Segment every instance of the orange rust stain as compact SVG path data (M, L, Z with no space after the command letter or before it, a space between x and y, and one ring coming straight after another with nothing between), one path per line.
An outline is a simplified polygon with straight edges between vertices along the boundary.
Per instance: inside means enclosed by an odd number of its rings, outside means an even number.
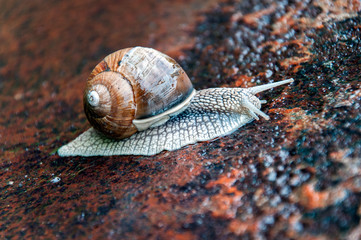
M274 170L271 168L267 168L263 171L262 172L262 176L266 176Z
M360 11L361 9L361 2L358 0L354 0L352 1L352 5L351 9L354 11Z
M297 47L301 50L302 50L301 52L309 53L308 46L311 44L307 42L306 42L302 39L296 39L287 41L283 42L280 42L276 40L274 41L268 41L260 45L261 49L262 48L269 46L270 48L269 50L273 52L275 52L281 48L286 46L286 47L290 45L297 45Z
M231 21L234 22L238 22L239 20L243 20L244 23L254 26L257 26L259 19L264 16L272 13L275 12L277 5L275 4L271 4L269 7L262 10L251 13L245 15L237 14L237 13L233 15Z
M302 195L300 199L300 202L309 209L312 209L325 207L329 194L326 192L319 192L315 191L313 186L308 184L303 186L302 185L301 192L302 190Z
M241 204L241 198L244 194L240 191L234 190L233 189L234 195L227 195L221 194L211 197L209 205L209 209L211 212L213 217L220 218L231 219L235 217L238 208Z
M231 233L233 233L238 236L246 233L249 232L253 233L258 231L258 221L250 220L252 221L246 221L244 222L237 219L233 220L232 220L229 225L228 228Z
M336 152L331 152L329 155L330 158L340 162L344 159L346 158L347 154L349 151L349 149L342 149L344 150L334 151Z
M316 29L320 29L324 28L324 25L320 23L320 24L315 27Z
M166 239L183 240L195 239L196 238L192 233L188 232L179 233L172 230L168 230L170 231L167 231L165 235L166 237Z
M310 210L318 208L324 208L335 203L335 202L339 201L343 199L347 196L346 191L341 185L333 189L322 191L316 191L314 188L314 183L309 183L311 184L306 184L296 191L296 193L292 195L292 196L293 201L298 201L301 205Z
M246 83L252 82L250 81L255 77L253 76L242 75L235 81L234 86L237 87L246 87L244 86L245 84Z
M320 2L324 2L323 5L332 6L339 11L348 11L356 11L356 12L361 10L361 5L360 1L356 0L347 0L349 1L341 0L332 1L328 0L324 0ZM331 4L333 5L330 5Z
M302 2L298 3L295 7L291 9L284 15L279 18L273 26L273 30L272 34L279 35L286 34L290 28L300 30L314 28L319 29L324 27L323 22L329 21L331 19L338 19L340 20L351 15L356 12L361 10L361 5L360 1L330 0L321 0L311 3L312 6L321 8L323 11L315 18L300 17L299 13L310 7L310 4Z
M294 66L292 70L292 74L293 72L294 74L297 73L300 68L302 68L302 65L296 65L298 66Z
M359 24L353 27L355 29L360 29L361 28L361 24Z
M298 117L298 114L296 113L305 112L301 109L303 108L296 107L294 108L287 109L283 108L282 109L272 108L267 111L270 113L280 113L278 112L282 111L282 114L285 115L292 116L296 116L294 117L296 118L297 115ZM293 120L297 120L297 119L291 119ZM270 106L273 107L275 106Z
M176 222L176 218L175 214L173 214L175 209L173 209L174 205L172 203L177 201L171 197L173 196L167 195L163 193L158 193L161 195L159 196L155 193L149 193L151 194L146 194L146 200L144 200L143 208L140 210L145 214L153 226L161 226L166 223L174 223Z
M276 20L276 21L273 25L273 30L272 34L275 35L281 35L286 33L290 30L289 29L293 28L296 23L294 19L295 13L296 10L291 11L287 13Z
M290 226L289 231L287 235L289 238L293 238L293 239L297 237L298 235L299 237L298 232L295 228L296 225L299 224L301 219L302 219L302 215L300 214L294 214L296 215L292 215L288 218L288 222L291 227Z
M177 164L172 168L171 168L169 173L166 177L169 184L176 184L182 186L186 184L190 181L196 176L201 173L203 167L202 162L192 160L197 158L196 154L197 151L192 152L192 149L189 149L185 148L178 151Z
M293 68L291 72L296 73L301 66L302 63L307 62L310 60L313 54L308 50L310 43L304 41L304 39L296 39L294 40L286 41L281 43L277 41L272 41L266 42L261 45L260 44L260 48L269 47L269 51L274 52L276 52L283 47L288 47L292 45L296 45L297 51L303 57L295 57L287 58L280 62L281 66L286 69L292 66Z
M300 66L299 65L306 62L310 60L311 56L309 54L308 56L300 57L296 57L288 58L281 62L280 63L281 66L285 68L287 68L292 65L296 65Z
M276 121L279 124L283 124L287 123L289 125L284 127L289 135L285 140L284 145L287 142L291 143L295 141L300 135L302 130L307 129L310 131L318 131L332 124L333 119L325 119L321 116L325 113L322 112L318 114L311 115L307 115L305 111L300 108L294 108L290 109L280 108L275 107L277 101L281 101L281 97L278 100L271 103L269 107L274 107L267 112L270 114L274 113L275 114L280 114L286 116Z
M210 210L213 216L216 217L228 219L235 217L238 207L242 204L241 199L244 194L235 187L231 187L234 183L239 177L243 172L237 169L232 169L230 173L227 173L218 179L207 184L206 188L211 188L217 185L221 185L221 190L219 194L206 199L202 204L205 209Z
M232 169L231 172L226 174L227 175L222 176L218 179L214 181L209 182L206 187L209 188L211 188L219 184L225 186L229 190L234 183L239 177L239 176L244 172L238 169Z
M352 177L348 179L342 183L342 187L344 187L348 189L353 192L357 192L356 193L361 191L361 175L357 175L357 176ZM361 210L361 205L360 208L359 210ZM361 211L360 214L358 215L361 215Z
M235 75L240 70L236 67L229 67L231 68L226 68L221 71L225 74L225 77L230 77Z

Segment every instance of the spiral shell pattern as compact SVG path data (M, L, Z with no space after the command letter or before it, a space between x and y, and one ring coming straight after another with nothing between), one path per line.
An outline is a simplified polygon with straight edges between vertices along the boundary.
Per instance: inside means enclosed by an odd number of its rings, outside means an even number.
M97 65L88 78L86 89L84 93L84 109L87 117L92 126L98 131L111 138L120 139L128 137L138 131L137 127L133 124L133 120L138 119L144 119L156 116L182 103L193 92L193 87L188 77L182 68L171 58L153 49L140 47L136 47L120 50L107 56L104 60Z

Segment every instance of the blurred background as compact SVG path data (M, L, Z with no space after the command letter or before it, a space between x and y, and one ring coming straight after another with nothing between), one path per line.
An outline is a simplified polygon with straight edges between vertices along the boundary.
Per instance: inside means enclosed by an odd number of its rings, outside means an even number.
M46 127L54 133L63 132L56 126L57 119L50 117L70 113L69 109L58 110L68 106L72 109L77 109L82 112L81 94L87 77L95 65L107 55L122 48L134 46L145 46L152 47L176 57L178 49L183 48L192 44L191 29L200 18L200 12L214 5L215 0L196 0L166 1L152 0L148 1L134 0L127 0L117 1L113 0L47 1L42 0L25 1L0 1L0 97L1 115L7 115L0 122L0 145L3 150L16 147L21 149L40 141L40 146L49 136L50 132L37 131L38 127ZM83 114L74 114L74 123L85 120ZM74 130L74 125L70 124L64 128Z
M183 0L170 1L150 0L63 0L0 0L0 239L260 239L361 239L361 92L360 87L361 65L361 2L357 0L292 0L288 1L256 0ZM260 120L248 124L231 134L216 139L187 146L172 152L165 151L155 156L68 157L63 159L56 154L57 149L89 128L82 106L82 95L86 79L94 66L107 55L119 49L139 45L155 48L175 58L188 74L196 89L208 87L248 87L293 77L294 83L257 95L268 102L261 107L270 117L270 121Z

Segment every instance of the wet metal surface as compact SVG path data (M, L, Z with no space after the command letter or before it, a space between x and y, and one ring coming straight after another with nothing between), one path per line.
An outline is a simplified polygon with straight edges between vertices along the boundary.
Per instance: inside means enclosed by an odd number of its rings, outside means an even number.
M0 37L0 167L0 239L38 238L181 239L340 239L360 239L361 191L361 80L361 17L357 13L361 8L360 1L239 1L225 1L196 17L195 11L182 9L205 9L198 1L175 2L173 6L150 1L135 10L130 0L127 6L138 14L133 15L111 1L46 2L38 0L25 5L18 1L2 1ZM56 149L73 139L89 127L82 109L82 92L87 76L96 63L112 51L134 45L150 46L167 52L178 60L193 82L197 89L220 86L236 86L247 87L292 77L296 80L293 84L260 94L261 98L269 102L262 108L272 119L255 121L227 136L149 157L123 156L82 158L61 158L55 154ZM188 19L186 30L176 35L168 23L178 24ZM151 23L142 32L137 24ZM124 24L131 27L118 31Z

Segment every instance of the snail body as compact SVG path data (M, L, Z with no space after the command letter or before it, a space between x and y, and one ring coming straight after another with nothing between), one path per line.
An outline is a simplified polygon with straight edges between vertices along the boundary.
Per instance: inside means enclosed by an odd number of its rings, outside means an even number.
M122 155L153 155L165 150L171 151L196 142L210 140L217 137L229 134L250 121L258 119L258 115L268 120L268 116L260 110L261 106L265 101L258 99L254 94L294 81L291 79L249 88L214 88L195 91L188 77L182 68L171 58L153 49L140 47L134 47L121 50L109 55L95 67L89 77L84 94L84 110L89 121L93 127L57 151L60 156L99 156Z

